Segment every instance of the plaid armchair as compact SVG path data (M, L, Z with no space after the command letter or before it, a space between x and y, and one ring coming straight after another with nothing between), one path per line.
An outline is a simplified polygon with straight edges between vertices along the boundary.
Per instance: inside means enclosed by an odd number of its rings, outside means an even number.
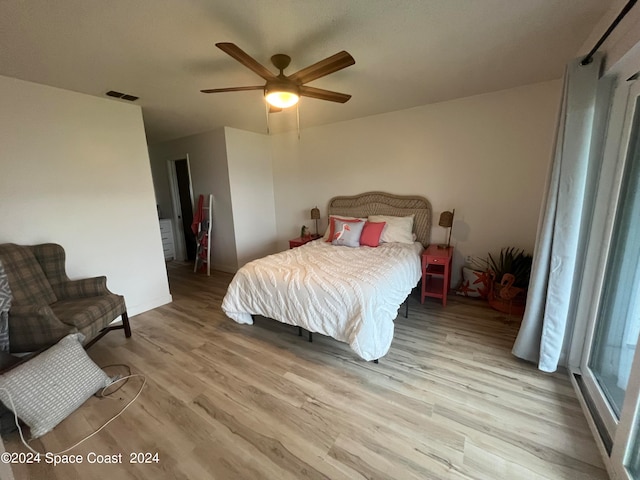
M69 333L79 332L85 335L84 343L87 348L109 331L115 329L125 329L125 337L131 337L131 332L124 297L114 294L107 289L105 276L78 280L71 280L67 277L65 269L65 250L59 245L50 243L32 246L24 246L13 244L0 244L0 260L6 273L12 297L9 313L9 348L12 353L36 351L54 344ZM122 325L109 326L120 315L122 319Z

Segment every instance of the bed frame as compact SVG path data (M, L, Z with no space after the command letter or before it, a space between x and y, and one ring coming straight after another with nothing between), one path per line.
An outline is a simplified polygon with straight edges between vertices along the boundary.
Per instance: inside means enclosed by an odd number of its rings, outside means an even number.
M338 196L331 199L328 205L328 215L338 215L354 217L366 217L374 215L406 216L414 214L414 232L418 240L426 248L430 242L432 212L430 203L422 196L413 196L397 195L376 191L350 196ZM408 296L405 302L405 318L408 317ZM308 341L313 342L312 332L308 332ZM298 326L298 335L302 336L303 331L302 327ZM378 364L378 359L374 359L374 363Z

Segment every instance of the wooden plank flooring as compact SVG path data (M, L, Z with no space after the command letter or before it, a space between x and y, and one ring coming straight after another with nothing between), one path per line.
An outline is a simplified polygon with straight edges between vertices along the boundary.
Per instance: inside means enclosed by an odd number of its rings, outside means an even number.
M240 326L223 315L220 305L231 275L215 272L210 278L192 273L189 264L168 263L173 303L132 318L133 338L125 339L121 332L111 332L88 352L100 366L124 364L147 377L147 384L137 402L107 428L69 453L84 455L84 464L13 466L16 479L292 479L489 479L607 479L601 458L566 374L545 374L509 354L519 325L479 302L452 296L445 309L433 299L420 306L417 296L410 299L409 319L398 316L392 349L377 365L357 358L347 345L316 334L311 345L293 328L259 317L254 326ZM134 378L110 398L92 398L52 432L32 443L36 449L56 452L67 447L99 427L134 396L141 383ZM123 454L122 465L87 464L87 453ZM159 464L129 465L131 452L159 452ZM7 451L26 451L15 433L5 440ZM105 367L109 374L127 371L123 366Z

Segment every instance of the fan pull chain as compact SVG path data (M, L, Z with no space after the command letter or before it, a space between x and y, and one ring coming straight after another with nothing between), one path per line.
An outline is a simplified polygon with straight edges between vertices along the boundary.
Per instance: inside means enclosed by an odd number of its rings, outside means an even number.
M297 130L298 140L300 140L300 125L299 106L299 101L296 105L296 109L297 125Z
M267 130L267 134L270 134L269 114L269 105L266 101L265 103L265 106Z

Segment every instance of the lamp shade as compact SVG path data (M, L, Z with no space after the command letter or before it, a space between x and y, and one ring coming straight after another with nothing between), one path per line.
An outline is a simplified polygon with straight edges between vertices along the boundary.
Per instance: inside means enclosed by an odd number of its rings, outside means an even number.
M313 207L315 208L311 209L310 216L311 214L310 218L315 220L320 219L320 212L318 208L317 207Z
M439 226L447 228L451 228L453 224L454 213L450 211L445 211L441 213L439 220Z
M438 225L445 228L449 228L448 240L446 244L438 245L438 248L449 248L450 244L452 227L455 213L455 208L451 211L446 211L442 212L440 216Z

